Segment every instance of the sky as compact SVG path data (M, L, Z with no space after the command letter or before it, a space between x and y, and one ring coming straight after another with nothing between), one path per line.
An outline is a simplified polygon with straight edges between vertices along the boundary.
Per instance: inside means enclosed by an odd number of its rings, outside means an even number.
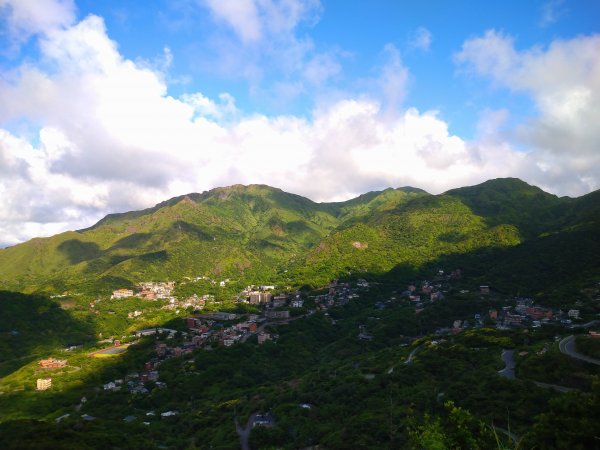
M406 1L402 0L160 0L148 2L121 0L0 0L0 247L59 232L88 227L107 214L144 208L177 195L236 184L266 184L319 201L337 201L389 187L415 186L434 194L500 177L517 177L559 196L579 196L600 188L600 0L463 1L447 0Z

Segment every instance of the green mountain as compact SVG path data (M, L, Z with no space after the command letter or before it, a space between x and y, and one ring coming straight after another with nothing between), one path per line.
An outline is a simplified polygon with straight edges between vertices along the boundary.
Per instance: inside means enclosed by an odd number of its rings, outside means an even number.
M88 292L103 292L147 279L178 279L203 275L251 283L262 282L319 285L337 277L399 273L413 273L425 266L444 259L460 266L467 264L479 267L492 254L498 268L517 257L526 261L542 252L548 262L578 249L573 258L588 263L587 255L597 249L600 218L600 192L595 192L579 198L559 198L517 179L499 179L435 195L410 187L368 193L346 202L320 203L264 185L234 186L174 198L145 210L109 215L90 228L37 239L0 251L0 281L5 288L24 291L44 291L57 293L72 289ZM599 263L593 263L586 269L595 269Z
M516 305L512 294L534 295L539 306L581 310L581 323L599 317L600 191L577 198L558 198L517 179L500 179L435 195L409 187L368 193L346 202L319 203L266 186L234 186L174 198L145 210L109 215L88 229L69 232L0 250L0 448L39 448L68 449L239 448L238 425L249 424L249 448L596 448L599 431L596 411L600 411L599 368L563 355L554 337L583 332L554 321L541 327L494 329L486 312ZM337 304L322 312L316 298L324 289L302 290L305 307L294 311L289 322L271 321L260 326L275 338L260 345L254 335L229 347L217 342L178 356L163 358L159 349L168 347L176 356L190 339L182 333L144 337L119 356L99 358L89 356L113 338L132 342L132 332L159 326L186 332L186 312L166 308L168 300L106 299L108 290L148 279L181 281L204 274L216 280L230 279L233 286L224 288L206 283L178 283L178 289L234 293L247 283L321 287L333 278L367 278L371 285L352 282L336 289ZM427 279L443 290L445 299L418 306L401 293L409 283L421 287ZM258 313L258 307L218 301L207 303L205 311L221 310ZM515 380L499 374L505 349L514 350ZM148 364L160 381L141 381L147 392L131 391L126 385L149 374ZM272 427L251 427L250 418L267 413L276 420ZM41 369L38 362L49 357L67 360L65 368ZM460 333L429 334L453 324L464 320ZM50 390L36 391L37 378L53 378ZM463 277L447 277L437 271L461 268ZM492 285L491 295L479 296L478 284ZM67 290L74 294L52 299L39 293L60 293ZM594 345L596 339L578 335L576 342ZM123 387L114 390L102 388L113 380ZM213 324L217 334L232 323ZM484 323L466 327L477 314ZM504 435L509 429L516 443Z

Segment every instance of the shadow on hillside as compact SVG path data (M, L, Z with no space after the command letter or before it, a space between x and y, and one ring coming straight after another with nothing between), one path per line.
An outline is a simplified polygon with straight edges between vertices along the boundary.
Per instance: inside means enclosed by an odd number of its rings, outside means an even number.
M77 239L71 239L61 243L57 248L61 252L68 258L71 264L76 264L94 259L100 257L103 253L99 246L95 243L81 241Z
M371 284L369 293L337 310L331 310L328 316L317 314L306 320L293 323L299 344L286 353L281 350L287 330L276 330L282 334L278 346L265 347L237 345L231 348L202 353L203 366L192 367L184 377L180 374L187 369L185 359L173 360L160 368L166 372L171 372L168 391L157 388L145 397L137 397L127 392L103 392L101 385L116 379L124 379L129 372L141 372L145 362L155 355L153 338L147 338L121 356L108 360L100 370L80 380L80 384L66 391L48 391L43 405L50 417L69 412L72 416L54 430L69 426L68 432L78 431L71 439L94 439L94 434L79 432L89 427L96 431L97 441L94 446L129 448L152 448L153 444L134 440L155 438L163 443L160 426L143 427L140 422L148 419L145 411L189 408L200 395L210 396L214 402L209 413L203 412L179 418L182 436L190 436L190 422L218 418L232 422L231 411L225 405L234 398L236 402L249 391L261 388L261 383L282 384L284 390L290 390L284 382L303 376L311 370L311 365L325 365L313 356L331 345L331 353L323 352L325 356L333 354L347 358L346 373L356 373L356 354L405 341L407 336L420 336L439 327L449 327L454 319L469 317L493 307L493 299L474 296L439 302L417 315L412 304L395 310L387 300L406 289L409 283L432 279L440 268L446 271L462 268L463 278L451 283L454 290L463 282L473 288L479 283L491 285L498 292L510 294L520 291L523 295L556 288L564 280L599 271L600 232L575 231L532 240L514 247L480 249L469 253L442 256L418 267L404 263L384 274L354 273L354 278L367 278ZM50 321L45 308L53 309L48 301L13 312L23 319L36 310L37 332ZM99 420L86 424L73 407L85 394ZM469 393L458 390L470 386L465 382L452 388L451 382L458 369L447 372L449 398L468 398ZM513 392L515 386L496 378L496 373L492 369L488 386L501 385L501 393ZM102 434L116 424L124 427L119 434L123 442L107 443L111 433ZM373 342L357 339L359 327L365 325L368 332L374 337ZM35 430L46 425L14 423L14 434L23 429ZM259 358L267 351L276 356L277 364L267 365ZM122 421L135 409L138 421L128 425ZM414 372L416 363L403 372L399 369L387 379ZM514 399L504 394L501 407L511 406ZM183 327L182 318L164 326ZM33 413L38 404L23 406ZM58 322L65 321L63 311L58 313ZM65 332L71 324L67 321L60 329ZM8 292L24 301L29 297ZM433 395L425 394L425 400L435 401ZM93 332L85 325L81 324L83 332ZM61 334L60 345L65 345L66 337ZM286 363L290 365L289 373L283 371ZM356 386L367 385L362 378ZM379 317L383 309L389 316ZM364 401L365 397L356 400L357 405ZM45 336L37 335L37 343Z
M56 349L76 345L82 345L94 341L96 331L90 323L78 320L72 316L70 312L62 309L58 303L46 297L7 291L0 291L0 377L4 377L37 358L41 359L53 355L57 357Z
M137 247L142 246L148 242L151 238L153 234L147 233L134 233L119 240L108 249L108 251L120 249L132 249Z
M170 232L183 232L189 234L193 236L197 239L203 241L214 241L214 236L210 235L203 230L199 227L186 221L178 220L170 227Z
M600 240L600 230L591 230L565 232L532 239L512 247L489 247L462 254L443 255L422 265L417 272L422 276L436 272L440 269L449 270L460 268L472 283L478 283L491 286L494 290L507 295L540 296L547 301L560 301L562 296L579 287L580 283L589 282L589 278L600 277ZM386 274L379 276L384 280L409 275L408 268L403 265L399 265Z

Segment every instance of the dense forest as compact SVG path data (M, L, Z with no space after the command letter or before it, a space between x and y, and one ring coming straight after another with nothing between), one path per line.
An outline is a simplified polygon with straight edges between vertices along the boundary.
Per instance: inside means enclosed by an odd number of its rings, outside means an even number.
M370 193L346 202L321 204L265 186L236 186L172 199L148 210L110 215L91 228L38 239L0 251L0 278L5 290L0 292L0 447L8 449L147 449L240 448L240 432L247 424L250 449L464 448L577 449L600 448L600 366L568 356L559 344L573 334L576 350L589 358L600 358L598 339L593 337L600 311L600 205L597 192L576 199L555 197L515 179L504 179L435 196L411 187ZM254 334L230 346L209 345L169 358L158 359L161 347L183 347L189 339L186 317L227 310L240 318L215 322L212 329L220 330L264 313L263 307L238 302L246 285L274 285L276 294L297 295L304 303L288 321L267 321L263 329L275 338L260 344ZM176 281L173 299L206 298L202 312L195 307L173 307L169 299L109 298L115 288L135 289L140 281ZM502 328L490 312L514 311L523 300L555 313L554 320ZM153 360L157 376L134 389L126 388ZM414 300L410 291L435 286L441 295L437 301ZM117 341L130 347L118 356L99 358L91 356ZM43 370L38 361L48 358L67 361L65 367ZM171 329L170 335L135 336L140 329ZM52 377L52 388L36 391L36 379ZM507 350L514 358L514 374L505 375ZM266 417L267 426L250 426L257 416ZM107 383L118 380L124 389L107 388ZM578 318L566 321L567 312L576 310ZM339 292L353 293L339 301ZM333 299L325 308L322 298Z

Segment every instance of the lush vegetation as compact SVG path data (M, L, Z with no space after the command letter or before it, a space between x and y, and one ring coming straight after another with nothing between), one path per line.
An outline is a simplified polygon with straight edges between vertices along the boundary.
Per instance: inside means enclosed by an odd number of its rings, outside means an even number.
M307 199L266 186L235 186L175 198L147 210L110 215L89 229L64 233L50 238L38 239L0 251L0 283L14 290L60 294L66 291L98 295L145 280L182 280L199 276L232 280L240 285L267 283L319 286L334 278L387 273L393 269L396 275L413 274L443 258L449 266L466 266L473 275L478 271L499 289L507 291L530 290L520 294L545 295L547 290L556 291L556 279L574 285L597 273L600 264L595 256L600 250L600 210L597 192L577 199L558 198L516 179L501 179L435 196L410 187L367 194L346 202L317 204Z
M0 448L144 448L239 448L235 420L243 426L253 413L269 413L274 418L273 427L255 427L250 434L251 448L427 448L599 448L600 370L559 353L556 337L566 333L560 325L507 330L494 329L486 312L514 304L513 295L531 296L544 305L579 309L586 320L597 317L600 274L600 205L597 192L578 199L557 198L518 180L497 180L435 196L410 187L369 193L347 202L321 204L265 186L234 186L172 199L147 210L108 216L92 228L32 241L0 251L0 281L5 286L35 295L0 291ZM297 316L315 307L311 295L334 278L350 281L366 277L371 285L348 303L283 325L269 325L266 330L280 337L259 346L255 337L231 347L218 347L164 360L158 368L162 385L149 381L147 394L105 391L101 385L139 371L155 353L156 336L143 338L122 355L104 359L88 357L107 337L128 341L136 330L161 326L183 331L184 318L190 311L163 308L168 302L135 298L108 300L109 291L147 280L177 280L176 296L210 295L205 309L255 313L257 307L234 304L235 295L248 284L278 284L281 291L302 288L306 306ZM460 269L463 275L443 284L445 297L418 312L402 291L443 270ZM472 320L477 313L485 322L455 334L433 334L438 329L451 327L455 320ZM501 377L503 348L515 350L516 380ZM577 337L577 350L598 358L598 339ZM65 368L41 370L36 362L47 357L69 360ZM53 388L44 392L35 391L36 378L52 376ZM477 293L480 283L492 286L491 296ZM178 411L175 416L161 417L165 411ZM358 339L362 329L370 338ZM44 293L65 295L50 299ZM180 333L170 342L180 342Z

